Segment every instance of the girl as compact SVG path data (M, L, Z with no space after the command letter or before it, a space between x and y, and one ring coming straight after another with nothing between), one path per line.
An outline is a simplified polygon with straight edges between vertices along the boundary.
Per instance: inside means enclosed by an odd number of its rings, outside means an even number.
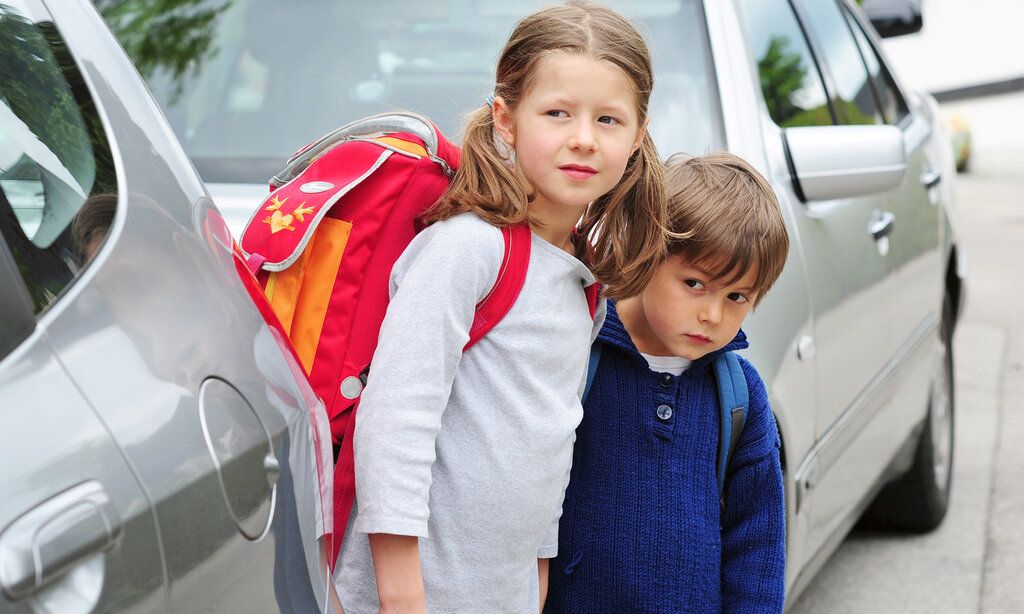
M432 225L418 235L391 271L391 300L357 418L354 438L358 502L345 539L335 580L346 612L538 612L546 592L547 560L557 554L557 528L572 455L574 431L583 416L579 396L584 382L588 347L604 316L592 320L582 287L599 278L611 297L628 297L643 289L664 248L661 165L646 129L648 99L653 86L650 56L642 37L624 18L601 6L577 2L532 14L517 24L498 61L493 102L472 114L466 127L461 165L449 191L428 216ZM525 283L512 309L484 339L463 354L475 307L495 283L504 250L500 227L527 221L533 231L530 263ZM574 229L582 217L578 236L598 236L593 248L573 241ZM580 259L589 254L593 276Z

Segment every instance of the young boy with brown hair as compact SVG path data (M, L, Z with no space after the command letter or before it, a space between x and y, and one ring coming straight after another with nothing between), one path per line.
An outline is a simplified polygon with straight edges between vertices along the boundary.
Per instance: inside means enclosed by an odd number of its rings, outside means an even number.
M558 558L551 563L547 612L782 612L785 586L785 511L777 429L763 382L750 362L739 360L749 393L749 414L728 464L724 491L720 495L716 469L721 423L713 362L720 353L747 348L747 338L740 328L745 317L760 302L784 269L789 243L782 215L771 187L753 167L733 154L719 153L670 161L666 173L669 229L675 234L651 282L639 296L608 304L607 317L597 342L604 344L593 385L586 399L560 524Z

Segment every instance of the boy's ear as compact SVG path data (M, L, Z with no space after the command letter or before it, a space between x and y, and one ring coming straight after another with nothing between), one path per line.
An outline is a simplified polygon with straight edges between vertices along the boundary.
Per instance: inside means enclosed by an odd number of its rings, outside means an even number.
M636 153L641 146L646 135L647 136L650 117L647 117L638 131L634 142L632 146L630 155Z
M492 119L495 129L502 140L509 146L514 146L514 117L512 111L501 96L495 96L491 105Z

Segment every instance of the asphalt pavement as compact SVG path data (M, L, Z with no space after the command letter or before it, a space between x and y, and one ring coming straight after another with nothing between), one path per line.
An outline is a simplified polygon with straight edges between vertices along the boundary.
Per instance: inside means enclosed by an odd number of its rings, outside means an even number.
M1019 116L1024 107L1024 93L948 104L943 110L960 114L971 123L975 145L970 173L957 176L957 218L962 247L968 255L968 294L964 312L954 340L956 394L953 489L949 514L941 528L925 536L854 530L794 606L792 613L1015 613L1024 612L1024 487L1024 322L1024 125Z

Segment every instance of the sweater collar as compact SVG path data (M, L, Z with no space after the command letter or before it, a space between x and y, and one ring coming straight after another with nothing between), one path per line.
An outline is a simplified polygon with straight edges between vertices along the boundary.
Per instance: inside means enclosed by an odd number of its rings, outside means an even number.
M624 325L619 318L614 300L608 299L607 304L607 311L604 324L596 340L600 342L617 347L646 365L646 360L641 356ZM709 362L719 355L725 352L745 349L749 346L746 335L741 328L732 341L722 348L706 355L693 362L693 366Z

